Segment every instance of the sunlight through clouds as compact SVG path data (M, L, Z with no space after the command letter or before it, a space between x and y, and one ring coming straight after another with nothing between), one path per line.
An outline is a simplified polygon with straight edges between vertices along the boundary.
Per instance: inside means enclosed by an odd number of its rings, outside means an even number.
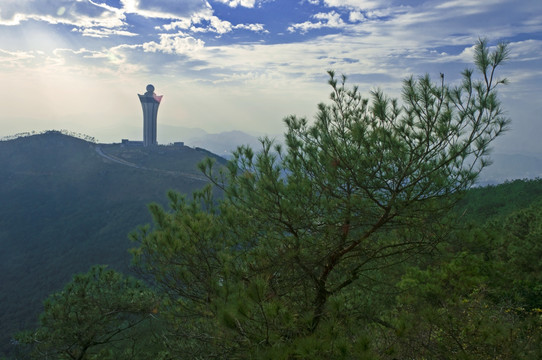
M224 129L280 133L283 127L282 118L293 112L311 118L318 102L327 100L326 71L332 69L344 74L364 92L379 87L393 95L400 95L401 80L407 75L428 73L433 77L445 72L447 81L456 81L462 69L472 63L472 47L479 37L487 37L493 46L500 41L508 41L513 53L508 65L503 68L513 76L510 87L532 89L532 105L532 113L542 113L541 105L534 95L542 92L542 46L542 1L526 1L519 7L516 0L467 1L463 0L294 0L290 1L266 0L20 0L2 2L0 13L0 75L7 86L36 88L26 101L42 103L33 96L57 91L59 84L76 87L78 82L85 81L89 96L99 94L102 88L114 84L109 95L123 100L111 102L101 116L95 115L91 97L66 101L62 111L70 114L74 132L88 127L89 121L96 127L130 122L139 115L132 98L142 84L153 83L164 89L163 121L171 125L201 126L207 130ZM36 112L15 98L13 105L0 98L0 106L6 109L5 117L40 118L40 123L54 120L46 111ZM24 130L15 122L4 122L2 126L3 135ZM520 131L537 119L520 116L513 125ZM526 113L510 100L510 115ZM542 150L538 140L532 139L531 148ZM201 104L222 104L222 108ZM122 134L111 134L112 138L121 138Z
M32 59L36 57L31 52L17 51L8 51L0 49L0 62L5 66L15 66L23 63L23 61L27 59Z
M197 13L211 9L210 5L206 1L200 0L185 0L181 1L175 0L121 0L124 10L128 13L133 13L144 17L151 18L174 19L178 19L191 16L192 13Z
M104 4L100 4L89 1L79 1L75 2L68 0L40 0L39 2L28 0L13 1L4 2L0 9L0 25L5 25L14 26L29 21L39 21L52 24L64 24L73 25L79 27L92 27L96 26L110 29L115 28L123 27L125 18L121 11Z

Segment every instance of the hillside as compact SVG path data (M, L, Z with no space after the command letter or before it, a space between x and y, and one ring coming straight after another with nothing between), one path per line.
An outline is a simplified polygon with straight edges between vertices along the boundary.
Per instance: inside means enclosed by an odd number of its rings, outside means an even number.
M542 201L542 178L528 179L509 181L499 185L491 185L483 187L476 187L469 190L461 200L457 206L457 210L464 220L480 224L490 219L497 218L501 218L519 210L527 208L538 203L540 205Z
M74 273L86 272L92 264L104 264L129 274L130 256L126 250L133 246L126 235L139 226L151 221L146 205L155 201L166 205L166 192L171 189L187 194L205 185L205 180L196 168L196 164L208 155L223 163L223 159L203 149L194 149L182 146L160 146L153 149L115 144L96 144L55 132L48 133L0 142L0 196L2 203L0 210L0 244L3 250L0 254L0 304L3 310L0 314L0 358L3 351L10 352L10 337L19 330L32 327L41 311L41 305L46 296L66 284ZM526 208L542 199L542 179L532 180L518 180L498 185L471 189L459 204L457 212L464 219L477 224Z
M130 257L126 250L131 247L127 234L138 226L150 222L146 205L151 202L166 202L166 192L171 189L187 194L205 185L205 180L196 168L196 164L208 156L214 156L219 163L225 161L202 149L198 150L183 146L171 147L160 146L154 149L138 147L123 147L118 144L95 144L56 132L49 133L0 142L0 196L2 203L0 210L0 243L3 250L0 254L0 305L2 309L0 313L0 349L5 349L9 342L9 336L18 330L28 327L40 312L43 299L51 292L58 289L69 280L74 273L87 271L92 264L107 264L118 270L129 272Z

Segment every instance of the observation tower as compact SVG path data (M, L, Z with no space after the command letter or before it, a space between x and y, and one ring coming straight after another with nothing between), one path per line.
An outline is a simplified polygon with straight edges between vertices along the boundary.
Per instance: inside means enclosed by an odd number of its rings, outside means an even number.
M155 89L153 85L149 84L146 88L146 92L144 95L138 94L142 106L143 114L143 146L147 147L157 145L157 116L158 108L162 98L162 95L158 96L154 93Z

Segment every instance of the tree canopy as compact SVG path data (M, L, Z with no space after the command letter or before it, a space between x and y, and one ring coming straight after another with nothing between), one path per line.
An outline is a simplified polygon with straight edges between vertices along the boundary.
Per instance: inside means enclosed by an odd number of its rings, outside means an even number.
M88 273L74 276L73 280L61 291L54 293L45 301L44 310L39 320L39 327L34 331L22 333L18 336L19 341L29 346L30 354L39 359L70 359L74 360L91 359L122 359L147 358L140 353L146 354L147 349L141 347L141 329L149 326L150 316L158 304L157 296L140 281L133 278L126 277L119 273L101 266L93 266Z

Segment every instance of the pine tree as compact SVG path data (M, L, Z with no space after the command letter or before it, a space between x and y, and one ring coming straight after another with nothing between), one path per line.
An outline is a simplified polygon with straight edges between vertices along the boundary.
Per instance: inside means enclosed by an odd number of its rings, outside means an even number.
M428 75L404 80L402 102L390 98L377 89L368 100L363 98L357 87L347 88L345 76L338 78L330 70L331 104L319 104L315 123L293 116L284 119L287 126L285 149L268 139L262 139L262 150L256 153L248 147L240 147L225 169L215 169L211 160L201 164L201 169L224 196L216 202L211 187L199 192L189 201L177 194L170 194L172 212L151 206L156 227L151 231L145 230L134 236L141 246L133 254L142 271L150 274L166 296L161 305L162 315L170 324L166 345L171 354L199 358L369 358L377 353L371 342L371 325L391 326L372 305L371 295L390 271L398 271L405 260L432 249L438 240L440 221L457 195L471 186L479 173L488 163L489 144L506 129L509 121L502 110L496 91L496 86L507 81L495 78L495 70L509 55L505 44L491 51L483 39L475 47L475 64L482 80L474 80L474 70L464 70L462 82L456 87L447 86L443 76L435 84Z
M39 319L39 327L35 330L21 333L16 337L22 346L27 345L27 352L32 358L41 359L144 359L149 357L145 343L150 344L150 339L146 339L140 331L149 331L152 315L158 304L156 295L140 281L101 266L93 266L88 273L76 275L72 281L62 290L51 295L44 303L44 310Z

